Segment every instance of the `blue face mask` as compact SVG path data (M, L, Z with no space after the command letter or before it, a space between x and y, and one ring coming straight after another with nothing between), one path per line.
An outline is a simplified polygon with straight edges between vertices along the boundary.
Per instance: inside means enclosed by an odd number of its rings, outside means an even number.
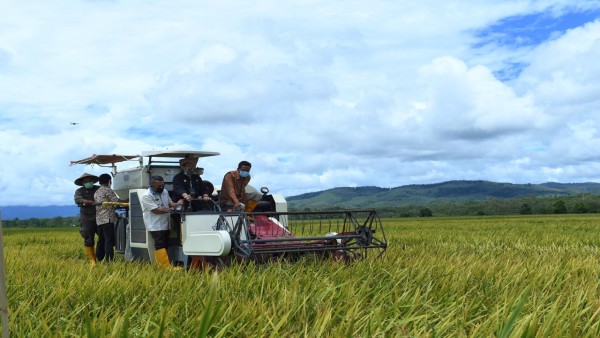
M87 182L83 184L84 187L88 189L91 189L94 185L94 183L92 182Z
M240 177L244 178L249 176L249 171L240 171Z

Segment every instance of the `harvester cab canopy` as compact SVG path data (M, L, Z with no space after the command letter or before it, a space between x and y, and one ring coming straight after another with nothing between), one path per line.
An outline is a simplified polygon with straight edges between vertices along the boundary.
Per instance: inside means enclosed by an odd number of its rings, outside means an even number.
M79 160L71 161L69 165L83 164L105 166L109 164L114 167L116 163L138 159L141 163L142 166L144 157L148 158L148 164L152 163L152 158L196 158L221 155L219 152L203 151L191 151L187 150L185 151L146 151L139 155L102 154L101 155L93 154L92 156Z
M140 155L121 155L117 154L103 155L99 155L93 154L92 156L79 160L71 161L70 165L82 164L91 165L96 165L104 167L104 166L111 165L116 171L116 165L114 164L125 161L129 161L137 158L141 159Z
M101 167L110 167L113 178L113 188L119 196L126 196L129 189L149 188L150 177L154 175L159 175L164 178L167 190L172 189L172 178L180 171L179 159L188 158L196 159L200 158L220 155L220 152L206 151L180 150L154 150L152 151L145 151L138 155L102 154L95 154L89 157L83 159L69 162L72 165L80 164L89 165L97 165ZM134 167L121 170L117 170L117 163L127 162L128 161L135 161L139 163Z
M154 157L155 158L179 158L177 159L186 158L196 158L214 156L220 155L220 152L202 151L193 151L185 150L183 151L148 151L142 152L141 156L149 158L149 160Z

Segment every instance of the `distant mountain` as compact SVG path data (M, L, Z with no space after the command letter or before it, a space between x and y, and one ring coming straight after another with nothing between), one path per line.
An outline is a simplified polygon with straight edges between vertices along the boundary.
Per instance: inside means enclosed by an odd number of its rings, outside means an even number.
M79 212L79 208L74 205L70 206L6 206L0 207L1 215L3 220L12 220L17 218L22 219L38 218L40 219L44 218L65 217L69 217L78 216Z
M428 206L440 202L447 202L460 203L470 201L480 201L494 198L499 199L507 199L523 197L539 197L568 196L582 194L600 194L600 183L564 183L522 184L500 183L485 181L449 181L435 184L409 185L392 188L384 188L369 186L352 188L348 187L335 188L317 192L312 192L286 198L291 210L303 210L308 208L312 210L338 208L394 208L403 206L414 205ZM0 207L2 214L2 219L9 220L17 218L21 219L40 218L67 217L77 216L79 211L77 206L48 206L44 207L24 206L12 206Z
M449 181L435 184L409 185L392 188L366 187L349 188L345 187L287 197L290 209L296 210L313 209L324 209L337 207L352 208L391 208L409 205L430 205L436 202L461 202L483 200L492 198L505 199L534 196L538 197L565 196L588 193L593 194L600 194L600 183L556 183L552 182L541 184L522 184L500 183L485 181Z

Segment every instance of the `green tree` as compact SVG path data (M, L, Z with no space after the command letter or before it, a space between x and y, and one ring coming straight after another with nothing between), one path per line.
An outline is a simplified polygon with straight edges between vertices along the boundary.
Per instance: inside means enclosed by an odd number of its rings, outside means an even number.
M553 204L555 214L563 214L567 213L567 209L564 201L560 200L559 200Z
M50 226L55 227L60 227L65 225L64 218L60 216L58 216L53 218L50 224Z
M520 214L525 215L529 215L533 213L532 208L529 204L525 203L521 205L520 210Z
M422 217L432 217L433 215L431 209L427 208L422 208L419 212L419 216Z
M589 209L586 204L582 202L579 202L574 205L573 210L574 213L586 213L590 210Z

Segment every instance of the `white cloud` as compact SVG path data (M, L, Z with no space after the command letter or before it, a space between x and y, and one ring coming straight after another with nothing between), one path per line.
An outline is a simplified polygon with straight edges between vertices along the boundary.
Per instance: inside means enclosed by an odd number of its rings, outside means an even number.
M422 114L429 115L423 119L427 124L433 125L433 133L444 136L450 139L483 140L501 137L523 132L544 124L544 118L529 96L518 97L511 88L496 79L492 74L489 69L483 66L476 66L469 69L465 63L454 58L442 57L435 60L422 68L423 77L421 81L427 89L428 98L427 109L422 109Z
M550 41L520 49L489 46L474 49L472 33L504 17L553 8L558 14L571 4L558 0L545 3L519 1L442 3L435 1L413 3L347 1L343 3L291 2L284 9L279 2L263 1L242 8L237 2L64 1L48 2L4 1L0 20L0 190L3 204L72 204L73 180L84 172L103 173L106 168L70 166L68 162L98 153L135 154L154 149L202 149L222 152L220 157L202 159L206 179L216 184L243 159L253 162L253 183L289 195L343 186L375 185L384 187L458 179L480 179L519 182L599 180L598 93L599 21L572 29ZM510 62L526 66L519 76L505 83L493 76ZM24 190L47 195L37 200L21 197ZM584 4L599 9L592 1Z

